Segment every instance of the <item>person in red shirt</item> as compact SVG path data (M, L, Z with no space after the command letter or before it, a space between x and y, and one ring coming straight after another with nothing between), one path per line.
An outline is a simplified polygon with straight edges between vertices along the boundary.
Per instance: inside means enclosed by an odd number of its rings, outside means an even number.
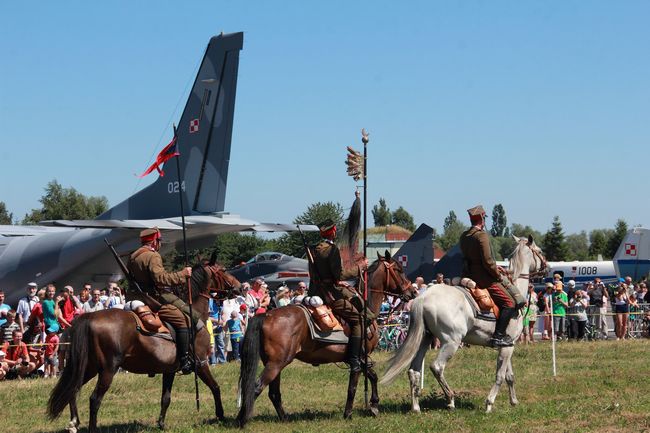
M45 366L44 377L56 377L58 366L58 359L57 355L59 344L59 337L56 332L56 330L52 328L48 328L47 331L46 341L45 356Z
M63 330L70 327L72 322L75 317L75 313L77 306L72 295L71 294L72 290L72 286L66 286L60 291L59 302L59 307L61 314L58 319L60 325Z
M7 378L16 377L27 377L35 368L35 364L29 361L29 356L26 344L22 340L23 333L19 330L14 330L12 336L13 338L11 342L5 342L2 347L2 351L5 352L5 362L8 367Z

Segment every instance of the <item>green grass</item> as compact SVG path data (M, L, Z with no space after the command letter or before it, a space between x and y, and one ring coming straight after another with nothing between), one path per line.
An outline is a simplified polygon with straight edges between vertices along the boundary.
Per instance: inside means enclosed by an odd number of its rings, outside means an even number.
M372 419L363 409L363 385L359 388L353 420L342 420L347 380L347 373L334 365L315 367L296 362L284 370L282 378L283 401L290 418L288 422L280 423L265 392L257 401L254 418L245 430L264 432L406 432L410 431L465 432L633 432L650 431L650 384L647 379L650 341L640 341L558 344L558 377L552 378L550 344L517 347L514 357L517 393L520 403L516 408L509 405L507 385L502 386L492 415L484 413L484 401L493 383L496 351L475 347L461 349L448 366L446 373L450 385L456 392L456 411L450 412L444 409L445 403L437 383L427 369L421 414L410 414L406 374L390 386L380 386L381 416ZM119 373L103 401L99 416L101 431L120 432L157 431L155 424L159 409L161 378ZM194 406L193 376L177 377L167 418L167 431L176 432L237 431L234 421L237 411L235 397L239 365L231 364L213 369L222 390L224 407L228 421L211 425L214 408L208 389L201 384L201 410L197 413ZM54 381L40 379L22 381L0 382L0 411L3 432L60 432L67 426L68 412L52 423L45 419L45 405ZM88 421L88 397L94 385L94 380L84 387L78 402L84 432ZM388 355L378 354L373 356L382 372ZM436 353L430 350L429 359Z

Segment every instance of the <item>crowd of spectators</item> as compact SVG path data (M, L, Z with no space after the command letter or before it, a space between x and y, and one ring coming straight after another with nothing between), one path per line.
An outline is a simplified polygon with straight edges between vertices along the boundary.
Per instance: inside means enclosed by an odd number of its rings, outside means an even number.
M58 374L60 337L64 330L72 325L75 319L84 313L110 308L124 308L125 300L120 287L115 283L110 283L103 289L93 288L91 284L85 284L78 297L74 294L74 287L68 285L59 290L52 284L38 290L37 284L32 282L27 285L25 294L14 307L5 303L5 293L0 289L0 380L5 379L25 378L33 376L54 377Z

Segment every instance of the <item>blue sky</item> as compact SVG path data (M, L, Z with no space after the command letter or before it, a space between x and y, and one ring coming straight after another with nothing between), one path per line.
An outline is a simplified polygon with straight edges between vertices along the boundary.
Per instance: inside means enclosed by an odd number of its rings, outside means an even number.
M145 185L132 175L143 171L169 139L171 122L177 121L209 37L220 32L245 31L244 48L241 54L226 209L261 222L289 222L312 202L333 200L347 207L353 200L354 182L344 174L345 145L361 148L359 129L369 129L369 206L384 196L392 210L403 205L416 219L439 229L450 209L465 218L464 210L480 202L488 209L502 202L509 220L546 231L557 214L568 232L613 226L617 218L648 226L646 163L650 156L650 58L648 54L650 2L561 1L367 2L260 2L210 1L206 2L3 2L0 10L0 198L17 219L37 206L46 184L53 178L88 195L105 195L113 206Z

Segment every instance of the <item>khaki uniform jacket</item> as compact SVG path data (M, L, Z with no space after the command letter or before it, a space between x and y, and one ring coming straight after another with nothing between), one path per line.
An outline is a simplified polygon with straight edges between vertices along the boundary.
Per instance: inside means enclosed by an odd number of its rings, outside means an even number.
M143 246L131 254L128 267L134 278L141 285L141 289L151 294L157 292L164 288L180 286L186 283L182 271L170 273L165 271L160 254L147 246Z
M492 256L489 238L486 232L475 227L472 227L463 233L460 238L460 247L464 257L463 277L468 277L475 281L480 288L487 288L497 282L501 282L501 277L499 273L495 262Z
M312 249L314 264L309 266L310 274L310 283L309 296L320 296L324 302L329 304L332 300L345 299L352 297L355 294L351 290L338 286L338 282L354 278L358 275L358 269L355 267L348 269L343 269L339 248L332 242L328 240L323 240Z

